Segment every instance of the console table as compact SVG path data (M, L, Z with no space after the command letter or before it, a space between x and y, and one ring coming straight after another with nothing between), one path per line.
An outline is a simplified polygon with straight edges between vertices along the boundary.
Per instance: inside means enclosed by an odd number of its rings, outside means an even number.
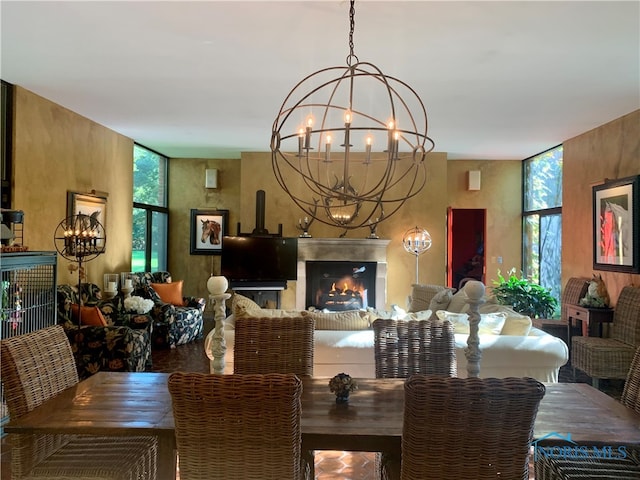
M614 310L610 308L590 308L577 305L566 305L567 319L567 335L569 347L571 343L572 331L572 326L577 325L577 322L581 322L581 326L582 336L589 336L592 331L592 325L597 325L598 331L598 336L602 336L602 323L612 323Z

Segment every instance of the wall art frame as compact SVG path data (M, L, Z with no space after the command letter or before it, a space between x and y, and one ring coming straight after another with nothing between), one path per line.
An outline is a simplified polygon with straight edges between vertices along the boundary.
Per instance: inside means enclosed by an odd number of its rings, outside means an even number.
M222 238L228 234L229 210L209 210L191 209L190 236L190 253L193 255L221 255L222 251Z
M67 217L82 214L90 216L94 215L94 216L101 224L105 233L107 232L107 197L105 196L87 193L71 191L67 191Z
M628 273L640 273L640 175L614 180L607 180L603 184L592 187L593 197L593 270L601 270Z

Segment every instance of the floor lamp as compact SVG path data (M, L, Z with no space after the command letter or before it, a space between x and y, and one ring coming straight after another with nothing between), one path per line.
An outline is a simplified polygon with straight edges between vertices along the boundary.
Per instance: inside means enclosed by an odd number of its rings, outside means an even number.
M417 225L416 227L408 230L404 235L402 240L405 250L415 256L416 284L419 284L419 264L418 262L419 256L430 248L432 244L432 240L429 232L425 229L419 228Z

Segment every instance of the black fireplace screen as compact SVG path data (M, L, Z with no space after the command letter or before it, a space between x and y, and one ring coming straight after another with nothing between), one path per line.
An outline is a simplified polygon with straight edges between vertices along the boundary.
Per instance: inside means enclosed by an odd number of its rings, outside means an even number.
M370 306L375 306L375 300L376 262L326 261L306 261L306 305L331 311L342 311L364 309Z

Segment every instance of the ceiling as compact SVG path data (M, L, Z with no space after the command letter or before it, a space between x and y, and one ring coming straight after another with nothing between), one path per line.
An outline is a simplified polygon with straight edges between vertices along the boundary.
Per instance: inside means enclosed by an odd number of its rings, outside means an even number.
M269 151L271 127L287 93L305 76L321 68L345 65L348 51L348 2L344 0L308 1L110 1L1 1L1 78L29 90L172 158L239 158L240 152ZM356 2L354 54L413 87L427 108L430 136L436 142L435 151L447 152L450 159L523 159L640 108L640 2L517 1L387 1L363 0Z

